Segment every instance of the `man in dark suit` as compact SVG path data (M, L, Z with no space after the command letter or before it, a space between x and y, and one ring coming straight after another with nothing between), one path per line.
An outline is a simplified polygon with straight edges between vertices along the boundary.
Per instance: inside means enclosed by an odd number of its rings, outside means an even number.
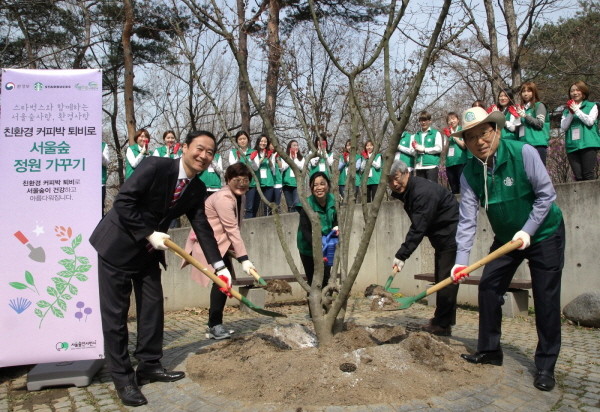
M183 156L179 159L149 157L140 164L133 175L124 183L114 202L113 207L100 222L89 240L99 254L98 264L101 313L106 355L115 387L122 402L129 406L138 406L148 403L138 386L153 381L171 382L183 378L185 373L165 370L160 362L162 356L164 317L160 263L165 267L164 240L169 238L166 232L172 219L185 214L189 219L207 259L221 278L231 285L231 277L221 258L213 232L204 214L205 185L196 175L208 168L213 159L216 145L215 137L208 131L189 132L183 147ZM139 360L138 369L134 372L127 348L128 340L127 317L132 287L135 291L137 318L137 343L134 355Z

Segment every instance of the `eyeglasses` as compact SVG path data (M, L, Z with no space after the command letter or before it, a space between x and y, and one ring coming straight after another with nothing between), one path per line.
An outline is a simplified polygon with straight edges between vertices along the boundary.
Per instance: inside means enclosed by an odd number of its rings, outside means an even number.
M249 184L250 180L248 178L244 177L235 177L237 178L232 178L230 181L234 184L240 186L250 185Z
M484 132L479 135L464 135L465 140L474 141L478 141L482 139L487 140L489 136L492 132L496 132L496 128L491 128Z

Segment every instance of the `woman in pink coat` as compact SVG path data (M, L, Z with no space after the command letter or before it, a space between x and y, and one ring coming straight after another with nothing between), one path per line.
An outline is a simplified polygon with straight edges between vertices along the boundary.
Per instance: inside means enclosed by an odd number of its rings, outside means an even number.
M233 252L241 264L244 271L249 275L254 266L248 258L245 246L241 236L240 229L241 222L244 211L245 195L249 188L251 173L247 166L241 162L229 166L225 172L226 185L206 199L205 206L206 216L213 230L219 249L225 263L231 274L235 276L229 251ZM208 337L215 339L228 339L233 331L226 330L222 325L224 308L226 303L227 296L213 283L210 296L210 302L208 332ZM195 258L214 271L207 262L193 230L191 230L185 247L186 251L192 254ZM210 279L193 266L191 272L192 279L204 286L209 286ZM181 266L187 266L185 262Z

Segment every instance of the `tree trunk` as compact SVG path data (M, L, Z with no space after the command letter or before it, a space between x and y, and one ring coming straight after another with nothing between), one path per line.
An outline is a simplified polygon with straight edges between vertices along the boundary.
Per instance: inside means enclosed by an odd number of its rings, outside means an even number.
M134 76L133 67L133 53L131 45L131 39L133 32L134 17L133 4L133 0L124 0L124 20L122 37L122 41L124 61L124 90L125 114L128 137L130 146L135 144L134 138L136 126L134 110L133 87Z
M241 63L247 72L248 49L247 46L247 40L248 36L247 31L245 15L245 0L237 0L237 7L238 23L239 27L238 32L238 46ZM241 75L238 76L238 87L240 104L241 124L241 129L250 134L250 107L248 91L248 86Z
M489 1L485 1L484 4L486 12L489 40L490 64L492 73L491 74L492 82L491 86L493 98L495 100L499 93L500 89L504 87L499 71L499 56L497 38L497 34L493 2Z
M279 16L281 5L279 0L269 0L269 18L267 26L268 67L267 71L266 82L265 111L266 117L273 127L275 124L276 101L278 88L278 82L281 54L281 49L279 39ZM263 132L267 132L265 126L263 126Z
M505 19L507 27L507 39L509 50L509 59L511 66L511 77L513 90L521 85L521 77L520 54L518 48L518 36L519 36L513 0L504 0L504 7Z

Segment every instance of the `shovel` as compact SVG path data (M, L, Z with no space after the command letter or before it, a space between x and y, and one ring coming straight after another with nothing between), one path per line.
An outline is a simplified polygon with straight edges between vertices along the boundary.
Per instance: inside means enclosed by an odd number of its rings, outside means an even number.
M519 248L523 243L521 239L515 241L511 241L507 243L473 264L462 270L461 273L470 273L474 271L499 257ZM453 283L452 277L449 277L434 285L425 291L413 297L409 297L397 298L396 300L400 306L392 310L400 310L409 308L414 303L440 290Z
M395 266L392 273L388 278L386 283L384 287L384 290L394 294L399 292L399 288L392 288L390 287L395 277L395 276L398 272L397 266Z
M250 273L261 286L267 286L267 282L261 277L255 269L250 269Z
M225 282L220 279L213 273L203 266L199 261L194 258L183 249L167 238L164 242L165 245L182 258L205 274L207 276L216 284L221 288L226 288L227 286ZM277 317L288 317L284 314L267 310L266 310L255 305L249 300L234 289L228 288L231 295L255 312L266 316Z
M37 262L41 262L41 263L45 262L45 250L41 247L33 247L29 242L28 238L20 231L14 232L14 235L20 242L28 247L30 251L28 257L33 260Z

